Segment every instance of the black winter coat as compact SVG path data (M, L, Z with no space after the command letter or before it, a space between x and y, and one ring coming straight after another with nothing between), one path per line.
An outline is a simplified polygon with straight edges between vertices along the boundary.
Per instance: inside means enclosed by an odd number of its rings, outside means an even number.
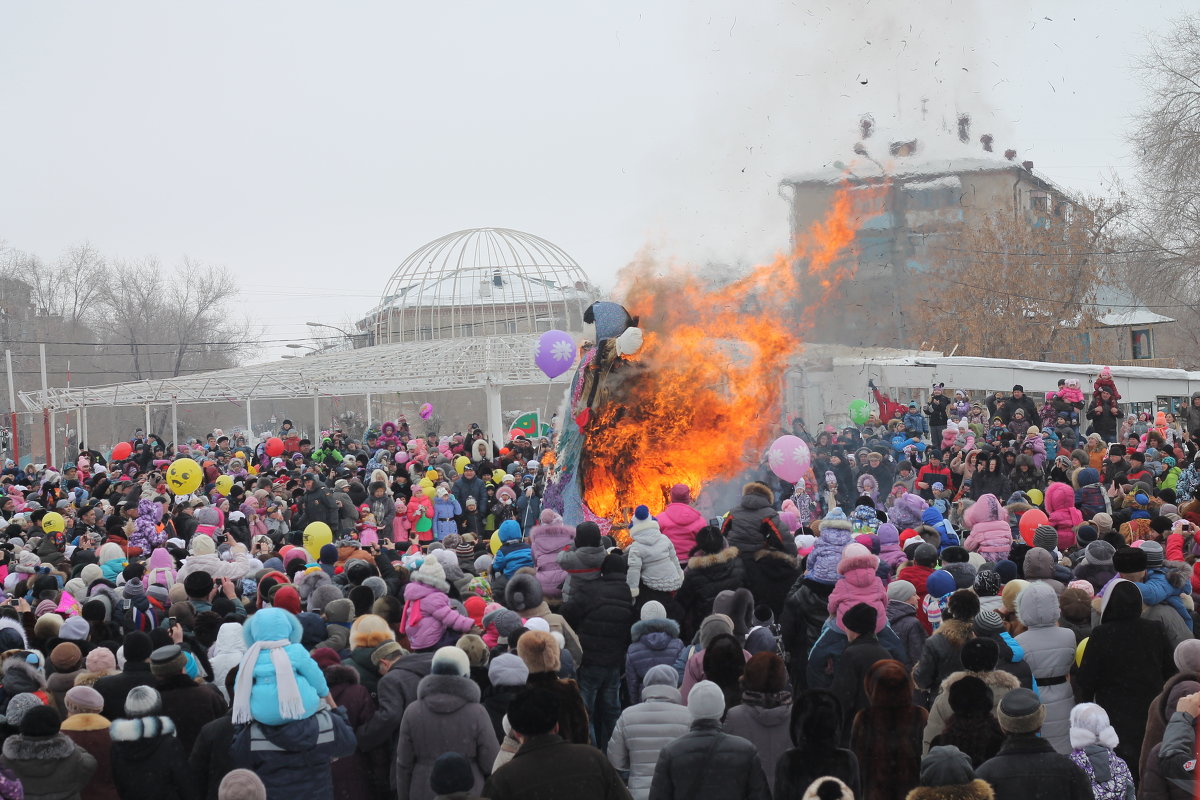
M763 549L754 553L744 560L746 575L746 582L752 591L756 605L767 605L777 617L781 615L790 589L799 576L796 556L772 549Z
M859 796L860 770L858 759L850 748L827 748L820 750L789 749L781 757L776 768L774 791L774 800L803 800L808 787L819 778L829 776L839 778L849 787L854 798Z
M113 743L111 757L113 779L122 800L200 800L199 787L191 774L186 753L174 733L173 723L166 717L147 717L136 719L118 719L113 721L110 732Z
M336 502L330 489L324 485L320 478L314 478L314 488L310 491L306 491L301 499L301 521L292 525L292 529L303 529L309 524L316 521L325 522L336 533L339 527L339 511Z
M513 699L524 690L525 686L498 686L492 685L483 694L481 702L491 719L499 742L503 742L505 735L503 728L503 720Z
M528 738L509 763L489 777L481 794L491 800L559 800L566 797L576 800L629 800L630 796L619 775L605 756L597 749L588 745L570 744L554 733Z
M756 748L749 741L722 732L719 720L701 719L693 722L688 733L665 746L659 753L648 800L690 800L699 796L736 800L770 800L770 792Z
M718 554L700 553L689 557L684 574L684 582L674 598L685 613L682 628L684 641L690 641L704 618L711 614L715 597L723 590L733 590L746 585L745 564L739 557L739 550L735 547L727 547Z
M1085 773L1067 756L1057 753L1049 742L1035 734L1010 734L998 755L984 763L976 771L976 777L990 783L994 791L996 800L1094 800L1091 785Z
M570 600L562 605L560 612L579 638L583 654L582 666L609 667L624 667L625 652L630 642L630 629L636 618L632 596L623 573L610 573L592 581L583 581L572 591Z
M230 714L209 722L201 729L189 756L189 763L193 777L197 783L198 795L209 800L217 800L219 785L224 776L234 768L230 751L235 733Z
M868 707L869 703L865 688L865 678L872 665L878 661L892 659L890 652L880 644L874 634L860 636L847 644L845 649L837 659L833 683L830 689L838 698L843 714L843 744L849 742L853 719L858 712Z
M174 722L179 740L185 753L190 753L201 730L208 723L224 715L229 708L221 695L210 685L200 685L183 673L159 679L157 686L162 698L162 713Z
M124 704L129 691L138 686L149 686L157 688L157 681L150 671L149 662L127 662L122 672L115 675L104 677L96 681L94 688L104 697L104 705L102 715L111 720L124 717Z
M802 578L794 584L785 601L783 613L779 618L784 646L790 657L789 664L794 692L807 687L807 674L808 654L819 637L823 626L828 617L828 599L835 586Z

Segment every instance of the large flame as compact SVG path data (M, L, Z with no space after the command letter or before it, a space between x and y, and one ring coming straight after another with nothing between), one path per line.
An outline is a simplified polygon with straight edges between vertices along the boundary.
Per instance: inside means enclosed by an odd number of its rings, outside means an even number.
M783 378L789 359L802 348L802 337L812 324L812 315L855 270L851 252L863 203L873 191L838 189L828 215L795 240L795 248L725 286L712 286L681 267L659 272L656 264L632 264L619 275L627 310L639 317L646 339L631 368L613 375L614 388L589 430L583 496L592 513L605 520L623 519L632 506L645 503L655 511L665 506L671 485L685 483L695 495L708 480L734 477L755 463L778 426Z

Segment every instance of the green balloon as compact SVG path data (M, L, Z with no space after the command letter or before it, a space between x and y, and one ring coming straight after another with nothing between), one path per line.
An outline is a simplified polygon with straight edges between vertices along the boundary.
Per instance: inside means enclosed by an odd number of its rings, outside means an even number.
M856 425L863 425L868 421L870 414L869 404L864 399L855 399L849 403L849 415L852 422Z

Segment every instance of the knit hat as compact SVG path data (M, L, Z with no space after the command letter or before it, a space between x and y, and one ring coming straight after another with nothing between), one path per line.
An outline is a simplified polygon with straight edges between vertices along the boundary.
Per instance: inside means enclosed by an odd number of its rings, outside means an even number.
M997 597L1002 589L1002 581L1000 575L996 572L992 570L983 570L977 573L973 588L977 595L982 598L987 597Z
M954 576L949 572L945 570L936 570L928 576L926 583L927 594L939 598L956 591L957 583Z
M982 610L974 617L973 626L976 632L983 635L992 634L996 634L1004 632L1006 628L1004 619L996 610Z
M658 664L648 670L643 678L643 687L660 685L669 686L672 688L678 688L679 682L679 675L673 667L667 664Z
M526 665L530 673L549 672L557 673L561 666L560 657L560 650L556 641L551 634L540 631L528 631L520 637L517 646L517 654Z
M456 752L451 751L438 756L433 765L430 774L430 788L435 795L467 794L474 787L475 779L471 764L464 756Z
M592 547L599 547L601 539L601 532L599 527L596 523L588 521L580 524L576 526L575 537L575 548Z
M39 704L24 714L19 726L21 735L26 738L49 739L59 733L61 721L58 713L54 708Z
M975 775L970 757L953 745L931 747L928 754L920 760L920 786L925 787L933 787L956 786L968 784L975 780Z
M1080 546L1085 547L1089 544L1097 540L1098 533L1095 527L1086 524L1080 526L1076 533L1076 541Z
M1070 740L1073 749L1083 749L1089 745L1098 744L1111 750L1118 746L1119 740L1117 733L1111 724L1107 712L1101 706L1087 701L1074 706L1070 714Z
M705 649L714 638L721 634L733 634L734 628L733 622L728 616L718 613L714 613L705 618L701 624L697 635L697 639L701 649Z
M704 680L695 684L689 692L687 705L690 716L693 721L707 719L719 720L725 713L725 700L723 692L717 684L711 681Z
M73 687L66 692L64 702L68 715L87 713L100 713L103 708L104 702L103 697L91 686L78 685Z
M1012 561L1008 559L1002 559L994 564L994 569L1001 576L1002 583L1006 585L1013 580L1017 578L1018 572L1017 565Z
M962 645L960 656L963 668L972 672L988 672L995 670L999 657L999 650L997 642L993 638L983 637L976 637L969 640Z
M857 603L844 613L841 622L842 627L848 632L853 632L859 635L874 633L878 617L878 613L874 607L865 603Z
M260 778L251 770L240 768L226 773L219 784L218 793L218 800L267 800L267 794L265 786Z
M10 727L19 728L25 716L30 710L43 704L40 698L35 693L23 692L13 696L8 703L4 716L4 720Z
M519 657L511 653L504 653L492 659L488 667L488 680L494 686L524 686L528 680L529 670L524 661Z
M1173 658L1175 665L1180 672L1200 672L1200 639L1189 639L1182 640L1175 648Z
M897 579L888 584L887 589L887 596L889 601L906 601L916 594L916 588L910 581Z
M424 584L443 592L447 592L449 587L443 567L435 557L426 557L416 571L410 574L411 580Z
M642 608L640 614L640 619L644 621L654 619L667 619L667 614L665 608L660 601L648 601Z
M1162 544L1156 541L1150 540L1143 540L1139 542L1140 548L1146 555L1146 559L1147 569L1162 567L1165 561L1165 553Z
M1112 566L1113 561L1113 557L1116 551L1112 544L1103 540L1098 540L1090 543L1084 548L1084 556L1088 564L1103 566Z
M194 536L192 540L190 550L193 555L210 555L216 553L216 545L215 541L211 536L202 533ZM205 508L197 511L195 517L199 524L216 524L216 518L211 522L205 522L201 520L201 513L209 509ZM216 517L216 509L212 508L212 516Z
M1095 527L1098 535L1101 536L1113 530L1113 518L1109 513L1101 512L1094 515L1091 521Z
M1009 734L1036 733L1041 727L1045 718L1045 707L1033 691L1023 688L1018 688L1007 692L1001 702L997 711L997 718L1002 729Z
M913 559L914 563L920 566L931 567L937 562L938 554L936 548L927 543L923 543L917 547Z
M161 647L153 651L150 656L150 663L151 673L156 677L164 677L182 673L186 667L186 656L180 646L172 644L167 646Z
M325 544L320 548L318 558L319 563L327 565L331 565L336 563L338 559L338 548L332 544Z
M1094 588L1090 582L1085 580L1072 580L1067 585L1067 589L1077 589L1084 592L1088 597L1089 599L1094 597L1095 592Z
M372 664L377 668L384 660L389 662L403 657L407 654L403 647L398 643L394 641L386 641L375 648L371 655Z
M1056 529L1049 525L1038 525L1035 530L1033 542L1035 547L1040 547L1049 550L1054 550L1057 546L1058 536Z
M146 661L150 656L153 649L153 643L149 635L141 631L135 631L125 635L123 646L124 659L126 663Z
M116 669L116 658L112 651L105 647L97 647L86 655L85 663L86 669L91 672L99 672Z
M537 579L536 575L519 571L510 578L505 588L505 605L519 613L539 606L544 600L543 590L540 583Z
M270 602L273 607L282 609L296 615L300 614L301 610L301 603L299 593L293 585L282 585L270 595Z
M443 646L434 653L431 665L431 675L447 675L467 678L470 674L470 661L465 651L455 646Z
M1116 572L1124 574L1134 573L1146 570L1148 566L1148 554L1141 548L1123 547L1116 550L1112 558L1112 563Z
M78 668L82 659L81 649L71 641L65 641L55 646L50 654L49 660L57 673L65 673L70 672Z

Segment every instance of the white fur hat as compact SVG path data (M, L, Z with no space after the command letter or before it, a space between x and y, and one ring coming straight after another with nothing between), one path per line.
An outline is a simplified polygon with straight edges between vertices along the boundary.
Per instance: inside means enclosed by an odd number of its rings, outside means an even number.
M1110 723L1107 712L1100 706L1094 703L1080 703L1073 708L1070 715L1070 737L1072 748L1079 749L1095 743L1113 750L1119 743L1118 735Z

